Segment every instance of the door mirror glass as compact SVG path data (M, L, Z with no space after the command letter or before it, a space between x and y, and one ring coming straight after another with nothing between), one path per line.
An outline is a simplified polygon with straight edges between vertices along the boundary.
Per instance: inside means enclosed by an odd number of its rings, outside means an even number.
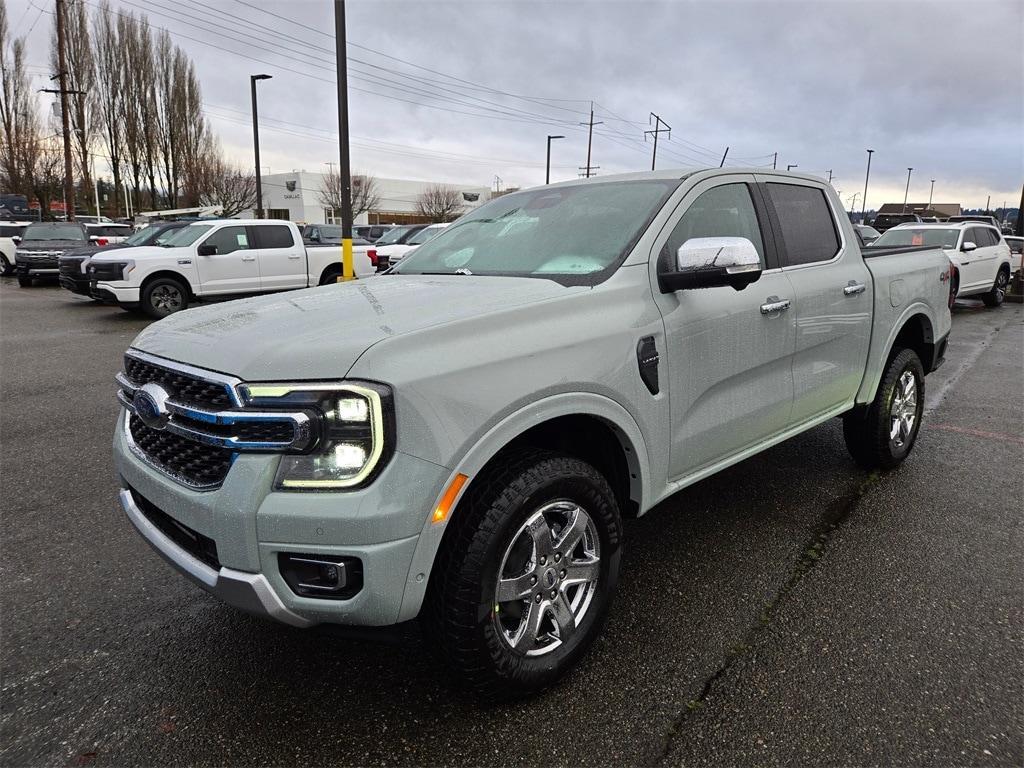
M217 246L209 244L203 244L198 246L197 251L198 255L203 256L209 256L216 255L218 251Z
M693 288L704 288L729 285L739 291L760 278L762 268L759 254L753 243L745 237L699 237L687 239L678 249L675 255L675 271L660 276L663 287L671 291Z
M960 249L964 252L968 252L976 250L977 246L974 242L970 241L965 241Z
M11 238L12 242L16 245L20 244L22 240L21 236L16 235Z

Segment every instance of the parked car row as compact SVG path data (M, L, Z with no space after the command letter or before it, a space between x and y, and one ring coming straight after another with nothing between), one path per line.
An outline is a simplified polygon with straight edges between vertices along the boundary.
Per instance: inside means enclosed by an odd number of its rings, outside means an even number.
M870 255L873 248L928 246L941 248L955 268L951 283L951 297L980 297L988 307L995 307L1002 303L1012 274L1020 265L1020 259L1013 260L1010 246L996 226L970 218L959 221L936 224L919 223L901 224L889 229L867 246L866 254Z
M114 223L93 224L54 222L25 222L0 222L0 256L3 274L8 275L16 273L21 284L28 285L33 277L58 274L57 260L62 254L87 244L102 246L122 242L133 233L132 226Z

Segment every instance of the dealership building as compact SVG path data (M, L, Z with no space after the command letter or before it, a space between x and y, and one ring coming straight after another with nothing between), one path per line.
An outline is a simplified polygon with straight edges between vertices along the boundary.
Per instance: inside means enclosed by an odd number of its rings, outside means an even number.
M325 206L320 200L325 174L302 171L261 176L263 203L268 218L288 220L300 223L340 224L340 212ZM461 195L464 211L469 211L490 199L491 189L487 187L439 182L429 182L375 177L376 194L379 199L378 205L372 210L356 217L356 224L394 223L398 224L421 223L429 220L416 214L416 202L420 195L431 186L441 184L456 189ZM355 176L354 183L359 183L359 177Z

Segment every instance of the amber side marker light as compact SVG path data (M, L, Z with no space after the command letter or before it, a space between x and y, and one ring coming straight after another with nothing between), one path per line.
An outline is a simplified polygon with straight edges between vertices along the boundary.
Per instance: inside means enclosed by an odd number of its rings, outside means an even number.
M434 511L432 517L432 523L443 523L448 517L452 507L461 490L469 478L465 475L460 473L452 480Z

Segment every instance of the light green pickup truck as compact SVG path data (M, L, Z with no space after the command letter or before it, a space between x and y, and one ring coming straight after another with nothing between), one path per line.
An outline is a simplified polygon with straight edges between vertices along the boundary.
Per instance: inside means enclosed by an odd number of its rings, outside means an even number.
M118 377L121 411L113 443L124 511L143 537L177 569L230 605L301 628L322 622L386 626L417 618L457 674L485 700L525 695L553 682L578 660L598 634L611 608L624 545L621 518L643 514L678 490L833 417L842 417L847 447L860 466L886 469L899 465L914 445L922 415L925 376L942 362L950 327L948 258L937 248L873 249L866 259L833 188L815 177L750 169L636 173L546 186L499 197L462 218L387 273L365 280L193 309L154 323L134 340Z

